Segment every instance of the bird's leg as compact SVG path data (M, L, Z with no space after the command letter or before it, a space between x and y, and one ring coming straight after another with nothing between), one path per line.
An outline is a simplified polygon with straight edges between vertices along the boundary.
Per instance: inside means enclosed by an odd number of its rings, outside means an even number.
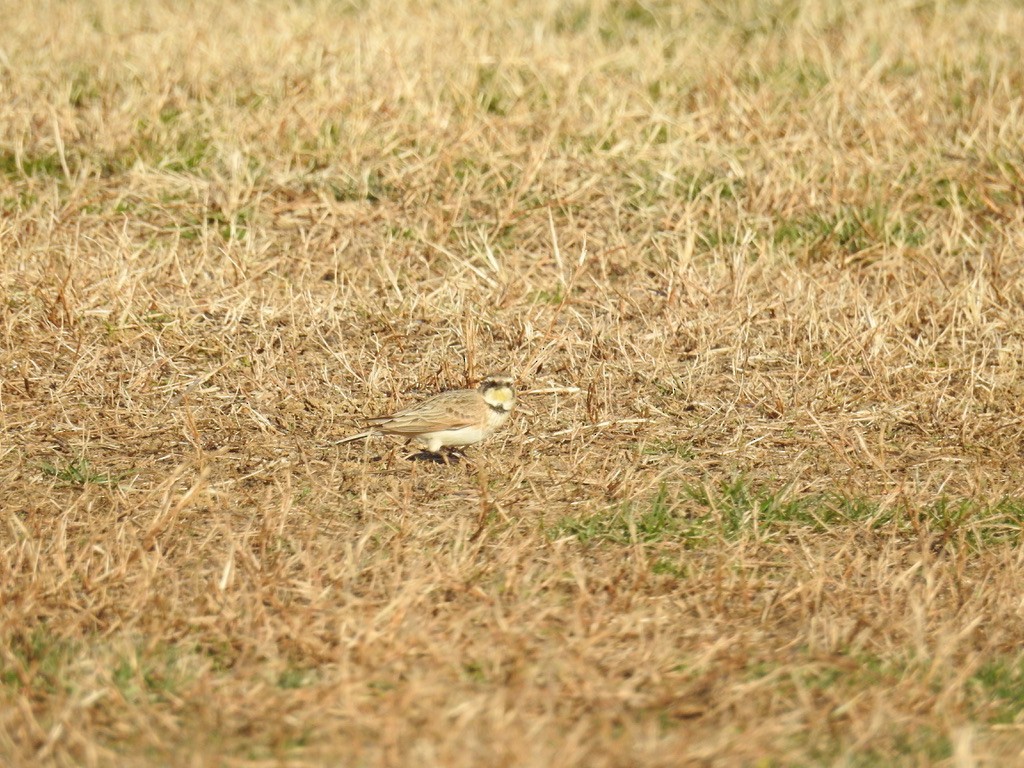
M450 447L450 457L454 458L456 462L460 462L464 460L469 461L472 465L472 461L466 452L465 447Z

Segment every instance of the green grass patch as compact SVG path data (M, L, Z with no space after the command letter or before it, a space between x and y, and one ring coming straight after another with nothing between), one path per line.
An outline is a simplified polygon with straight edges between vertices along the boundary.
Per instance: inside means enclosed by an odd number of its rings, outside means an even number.
M895 215L880 204L859 209L844 207L832 213L812 212L796 218L780 220L773 230L773 240L778 245L785 246L790 245L821 249L827 253L830 245L833 249L852 255L878 245L915 247L923 244L926 238L924 228L908 214Z
M30 153L18 153L3 148L0 152L0 174L12 180L23 178L44 177L63 179L64 173L59 154L55 152L34 154Z
M1000 724L1008 724L1020 721L1024 715L1024 657L1015 660L997 659L984 664L972 677L970 681L971 686L983 696L988 708L988 722Z
M6 687L33 690L48 694L69 691L66 672L77 650L77 644L56 636L45 626L38 626L30 632L16 634L5 642L10 656L0 655L0 684Z
M879 747L868 746L852 753L847 752L849 747L836 742L835 738L829 738L827 744L810 750L811 756L822 764L840 764L858 768L874 768L881 765L905 765L909 766L934 765L950 758L953 752L953 746L948 736L932 727L909 727L894 725L889 733L878 739Z
M695 454L692 447L689 443L676 441L669 439L653 439L644 442L640 449L642 455L678 458L687 460L693 458Z
M156 120L140 119L136 125L136 139L129 151L121 152L132 155L147 165L154 166L166 171L185 174L194 174L205 168L214 156L213 142L202 124L189 119L189 115L173 107L164 107L160 112ZM122 157L116 165L127 168L130 164Z
M943 687L942 682L932 678L930 664L902 658L888 659L875 654L857 653L828 662L810 658L789 660L783 663L772 660L753 661L746 669L747 680L755 681L770 677L773 691L780 700L796 701L810 697L822 707L822 715L837 727L826 731L810 732L793 740L794 744L811 756L817 764L827 765L838 764L860 766L921 764L926 759L928 764L948 758L952 748L946 733L930 728L893 723L881 729L869 745L853 746L841 725L846 716L842 710L847 703L865 691L888 691L890 696L906 696L911 700L923 695L937 695Z
M541 289L531 292L528 300L533 304L543 304L558 305L563 301L564 295L564 288L560 285L556 285L549 289Z
M206 663L193 647L161 644L151 648L140 642L133 651L120 657L114 665L110 674L113 683L127 700L132 702L151 701L166 702L180 696L186 687L194 681Z
M82 456L67 463L62 466L43 462L42 469L43 474L55 478L62 483L73 486L83 486L87 484L106 485L116 485L125 477L123 473L117 474L98 472L93 469L86 458Z
M574 537L585 543L601 540L627 544L635 539L646 542L662 540L670 535L674 536L683 533L680 519L675 513L667 486L663 483L656 496L647 504L627 503L606 514L599 514L581 519L564 518L553 529L554 538Z
M315 671L294 666L290 666L279 674L276 682L278 687L285 690L292 690L301 688L309 685L316 680L316 675Z
M969 499L942 498L922 508L884 507L874 500L835 494L794 495L788 487L772 488L757 486L743 476L711 487L704 485L684 485L673 493L665 482L651 499L620 504L610 510L582 518L562 518L551 531L555 538L570 536L585 542L606 541L621 544L635 542L681 542L688 548L702 547L718 540L736 541L749 536L771 536L798 527L824 532L839 526L868 523L875 530L893 529L910 533L923 526L950 541L962 540L972 547L1001 542L1019 543L1024 525L1024 499L1005 498L991 504Z

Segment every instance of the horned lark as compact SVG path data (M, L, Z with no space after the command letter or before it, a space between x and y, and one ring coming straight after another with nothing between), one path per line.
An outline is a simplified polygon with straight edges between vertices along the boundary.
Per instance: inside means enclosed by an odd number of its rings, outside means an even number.
M404 436L421 444L428 452L437 453L444 446L460 447L477 443L489 437L506 422L514 405L515 395L513 379L507 375L493 374L486 377L476 389L462 389L443 392L391 415L378 417L368 420L374 430L347 438L346 442L368 436L374 432Z

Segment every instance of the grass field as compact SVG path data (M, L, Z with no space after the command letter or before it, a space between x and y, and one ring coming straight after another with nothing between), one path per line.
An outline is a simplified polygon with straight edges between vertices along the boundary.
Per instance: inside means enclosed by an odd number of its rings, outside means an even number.
M0 765L78 766L1010 766L1024 763L1024 5L1008 0L453 2L1 1L0 78ZM341 444L364 420L498 369L518 377L521 407L503 431L453 466L418 461L393 437Z

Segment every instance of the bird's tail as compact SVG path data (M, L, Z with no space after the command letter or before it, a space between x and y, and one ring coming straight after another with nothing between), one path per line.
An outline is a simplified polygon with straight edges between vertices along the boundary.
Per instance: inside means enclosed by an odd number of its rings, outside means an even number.
M372 430L370 430L344 438L336 442L335 445L339 445L344 444L369 437L377 433Z

